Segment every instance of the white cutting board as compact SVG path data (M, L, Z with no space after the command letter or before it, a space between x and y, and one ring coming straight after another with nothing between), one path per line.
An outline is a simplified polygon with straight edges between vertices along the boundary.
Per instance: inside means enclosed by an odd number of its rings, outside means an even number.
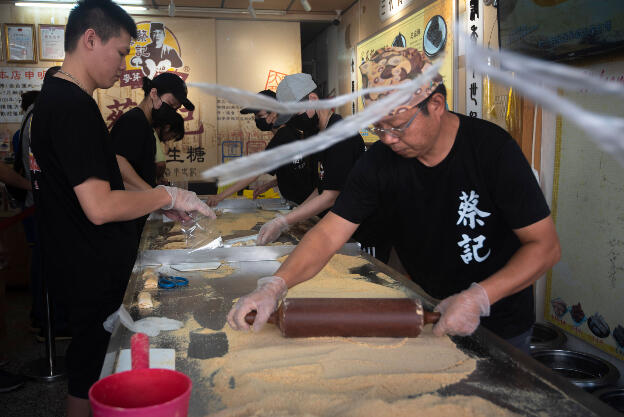
M175 350L173 349L150 348L149 353L149 367L152 368L166 369L175 370ZM130 349L122 349L119 353L117 364L114 373L126 371L131 369L131 354Z

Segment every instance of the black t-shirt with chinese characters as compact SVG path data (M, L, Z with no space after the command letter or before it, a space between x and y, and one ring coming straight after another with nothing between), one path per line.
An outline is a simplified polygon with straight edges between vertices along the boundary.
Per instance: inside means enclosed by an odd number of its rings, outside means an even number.
M156 166L155 162L156 144L153 130L149 122L144 113L140 108L136 107L123 114L115 123L112 128L110 133L115 153L125 158L141 178L154 188L156 179Z
M316 186L320 194L324 190L332 190L341 191L346 183L350 172L356 162L365 151L365 146L361 135L357 134L339 142L315 155L317 161L316 178ZM331 115L326 127L328 127L342 120L341 116L335 113Z
M276 175L279 189L283 197L298 204L300 204L311 194L315 187L314 182L314 161L313 157L309 156L301 159L297 159L292 162L282 166L269 173L272 175ZM267 150L305 138L304 133L287 124L279 128L265 149Z
M121 303L136 255L133 221L113 222L100 225L93 224L84 213L73 188L92 178L108 181L112 190L124 190L123 182L107 128L96 102L91 97L75 84L59 78L52 77L45 81L37 101L33 118L31 146L32 156L30 165L40 230L42 253L42 265L45 276L55 290L59 290L72 308L72 321L83 320L99 320L114 311ZM76 311L88 311L99 316L95 318L85 314L83 318Z
M378 209L389 220L391 238L399 256L410 277L432 296L441 299L468 288L472 282L480 282L502 268L519 248L520 243L513 230L528 226L547 217L550 212L532 171L520 149L507 132L491 123L457 114L460 120L460 126L453 146L446 158L434 167L427 167L414 158L403 158L379 141L369 149L352 170L348 183L331 211L358 225ZM482 319L483 325L504 338L509 338L527 331L535 321L532 288L530 287L491 305L491 316Z

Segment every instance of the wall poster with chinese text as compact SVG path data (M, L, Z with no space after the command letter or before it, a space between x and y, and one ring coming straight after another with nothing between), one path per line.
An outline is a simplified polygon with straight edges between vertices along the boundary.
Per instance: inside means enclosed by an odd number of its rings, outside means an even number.
M242 25L237 21L218 20L217 25L217 48L219 52L217 71L219 83L225 85L232 86L256 93L265 90L276 91L278 85L286 75L301 72L301 43L297 36L300 31L299 24L292 22L252 22ZM272 131L261 131L256 127L254 114L240 114L241 107L223 98L217 98L218 163L223 163L263 151L273 136ZM279 48L274 47L279 43Z
M40 90L47 68L4 67L0 67L0 123L20 123L22 118L21 101L21 94L31 90Z
M126 68L122 73L119 81L113 87L106 90L97 90L96 98L106 125L110 130L120 116L140 103L144 96L142 85L143 76L150 78L164 72L172 72L187 82L196 81L215 82L214 75L210 70L209 62L214 54L209 40L214 38L213 29L209 20L189 19L183 23L178 19L161 18L153 21L137 21L137 38L132 41L130 52L126 58ZM185 134L183 140L176 142L168 142L163 145L166 158L165 178L174 181L201 181L201 172L217 163L216 130L214 112L214 97L200 94L197 89L189 88L189 98L196 107L192 112L182 107L177 111L184 118Z
M555 162L552 211L562 250L561 261L548 273L545 304L545 319L575 336L580 338L620 360L624 360L624 309L621 304L624 299L624 182L624 168L610 155L600 149L563 114L557 121L557 143ZM590 111L620 117L624 116L621 99L615 96L608 97L580 90L564 94L578 105ZM594 64L583 69L606 80L624 80L624 60L620 59L608 63Z
M440 72L447 90L447 101L449 109L453 109L454 46L453 25L453 0L438 0L432 4L403 18L385 29L381 32L357 44L357 66L369 59L377 49L390 46L412 47L425 52L433 61L444 56L444 62ZM361 134L366 142L376 141L377 137L364 130ZM358 89L362 86L361 72L357 71ZM359 112L363 107L361 96L357 108Z
M255 124L255 118L253 113L245 114L240 113L241 107L222 98L217 98L217 121L219 141L219 163L224 163L234 159L249 155L254 153L263 151L266 147L273 135L272 131L264 132L259 130ZM278 85L287 74L273 70L268 71L264 85L265 90L276 91Z

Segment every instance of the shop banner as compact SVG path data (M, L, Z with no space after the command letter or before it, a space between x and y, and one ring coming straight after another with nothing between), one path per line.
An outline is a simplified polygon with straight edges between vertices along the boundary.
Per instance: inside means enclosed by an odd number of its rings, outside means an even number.
M466 69L466 115L471 117L482 118L482 90L483 84L481 75L472 70ZM483 5L482 0L466 0L465 20L466 24L465 30L469 35L469 41L481 45L483 44Z
M379 19L383 22L389 19L412 4L414 0L379 0L380 4L379 11Z
M205 30L205 35L215 36L211 30L197 27L202 22L190 22L186 24L172 19L161 19L153 21L137 21L137 38L131 42L131 51L126 58L126 69L122 72L119 82L107 90L98 90L96 96L101 111L108 128L111 129L120 116L140 103L144 96L142 85L143 77L153 78L162 72L172 72L187 82L194 81L215 82L206 72L206 68L194 65L187 55L191 53L209 55L213 53L208 46L193 49L200 31ZM166 165L165 178L174 181L201 180L201 172L217 163L216 129L214 123L210 123L203 119L210 117L205 108L203 100L196 97L194 89L189 89L189 97L196 107L192 112L182 107L178 111L184 119L185 135L182 141L165 143Z
M21 94L28 91L35 90L40 90L45 76L46 68L5 67L0 67L0 123L20 123L22 118L21 101Z

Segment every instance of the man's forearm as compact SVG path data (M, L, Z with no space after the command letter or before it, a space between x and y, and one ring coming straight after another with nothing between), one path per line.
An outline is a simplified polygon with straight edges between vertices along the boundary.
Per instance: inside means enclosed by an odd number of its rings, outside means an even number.
M552 230L542 239L525 241L504 267L483 281L479 283L486 291L491 305L501 299L518 292L531 285L558 262L561 252L559 242L553 225ZM544 226L551 230L552 219L546 218L545 223L537 226Z
M306 234L295 249L278 270L275 275L283 278L289 288L290 288L315 276L327 263L330 259L348 240L359 225L351 223L332 213L328 213L319 223Z
M168 193L162 187L158 187L144 191L124 191L116 190L111 192L110 196L107 200L109 218L107 222L132 220L140 217L160 209L164 206L170 204L171 199Z
M244 179L237 182L220 193L219 192L218 196L221 201L243 189L258 178L258 176Z
M10 166L0 163L0 181L5 183L11 186L26 190L30 190L31 186L30 182L26 179L13 170Z
M262 187L266 190L265 191L276 186L277 186L278 183L276 178L273 178L273 179L267 182L262 184L261 187Z
M316 187L310 194L299 206L301 206L305 204L309 201L319 196L318 190Z
M172 199L166 189L159 187L145 191L111 190L108 182L95 178L91 178L73 188L85 214L92 223L99 225L110 222L132 220L152 212L170 204Z
M278 179L274 178L273 179L267 182L260 185L254 189L253 197L254 199L258 198L261 194L276 186L277 184L277 180Z
M292 211L292 212L285 216L289 225L293 225L318 214L334 206L334 204L339 194L339 191L331 190L325 190L320 194L308 199L303 203Z

